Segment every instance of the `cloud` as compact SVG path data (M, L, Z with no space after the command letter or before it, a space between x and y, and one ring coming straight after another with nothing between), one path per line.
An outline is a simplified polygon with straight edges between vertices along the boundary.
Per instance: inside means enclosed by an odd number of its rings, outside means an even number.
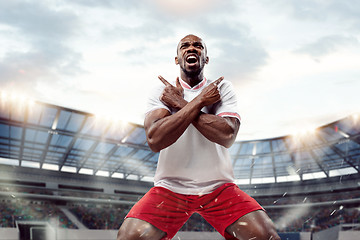
M7 50L0 61L0 84L7 87L26 88L35 85L40 81L56 81L60 74L71 75L75 75L84 71L80 68L80 63L82 58L81 54L67 46L67 40L74 35L79 24L77 16L72 12L68 10L58 9L52 8L51 6L43 5L39 2L23 1L2 1L0 4L0 23L9 26L13 31L5 36L14 39L14 46L17 46L17 42L25 43L28 47L25 49L16 49L16 47Z
M222 50L217 57L214 64L212 66L212 74L223 75L235 81L242 80L248 77L253 74L262 66L266 64L266 60L268 56L265 50L259 45L255 41L251 41L251 39L244 38L238 41L234 41L233 39L224 39L219 41L215 46Z
M350 46L359 45L359 41L354 37L348 37L340 35L330 35L332 36L327 36L323 37L312 43L306 44L302 46L294 51L296 53L307 54L313 57L319 57L327 55L333 53L342 48L348 47Z
M80 73L79 60L82 57L65 47L57 46L56 47L53 52L46 52L35 50L24 53L14 52L9 53L0 62L0 83L2 87L18 90L32 90L36 84L42 81L51 81L53 88L60 79L59 73L66 75L74 75Z
M184 31L184 34L192 33L198 35L204 39L208 45L211 60L208 69L210 75L218 76L223 75L230 79L239 79L252 74L265 64L268 54L259 41L251 34L248 26L238 21L233 13L239 8L233 1L222 1L218 0L206 1L202 0L195 3L189 0L183 1L171 1L158 0L154 1L144 1L136 9L137 15L123 10L128 9L133 9L133 6L129 3L122 6L123 2L105 1L100 5L106 13L116 17L116 12L122 12L122 17L126 16L126 22L113 20L113 24L102 28L101 36L106 41L118 41L123 39L127 41L127 46L122 45L119 51L119 56L126 58L126 63L134 65L147 67L150 63L174 60L177 41L182 37L179 33ZM90 1L89 6L96 10L100 3ZM104 20L109 21L105 15L98 15ZM76 4L83 4L86 2L77 0ZM173 42L165 41L172 38Z
M234 1L210 0L198 0L196 1L190 0L174 1L164 0L150 0L153 4L154 7L159 13L160 11L162 16L167 16L173 18L184 18L189 19L196 18L200 16L209 15L214 16L215 13L227 12L228 14L233 11L236 7L235 6Z
M121 9L127 9L125 10L134 9L138 9L138 7L140 7L145 3L144 0L133 1L123 0L100 0L102 1L96 0L72 0L71 3L74 4L86 7L93 8L104 7L102 8L116 9L114 10Z
M30 38L30 40L53 39L62 40L74 33L77 26L77 18L75 14L68 10L58 10L42 4L36 1L32 2L22 1L18 1L0 1L0 19L1 23L6 24L19 29L20 33Z
M301 1L293 0L289 1L285 0L281 0L279 1L273 1L269 2L272 6L276 6L277 11L281 10L286 11L292 16L297 19L303 21L315 21L322 22L329 21L334 23L332 24L341 24L342 28L348 28L348 30L359 32L360 20L360 5L357 0L350 0L336 1L338 0L318 1L309 0Z
M199 29L204 29L205 34L204 41L209 40L210 44L208 44L208 54L210 58L211 74L218 76L222 75L234 81L245 78L256 72L260 68L265 65L268 57L268 54L266 50L262 45L251 33L249 29L245 24L223 20L224 21L208 22L204 25L201 20L199 24L198 22ZM214 60L212 60L212 56L214 56Z

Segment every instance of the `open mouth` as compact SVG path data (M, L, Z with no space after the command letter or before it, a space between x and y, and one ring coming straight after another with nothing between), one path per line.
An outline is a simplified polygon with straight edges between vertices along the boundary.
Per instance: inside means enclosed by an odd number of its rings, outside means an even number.
M196 63L198 60L196 57L197 56L191 55L187 57L186 60L187 63L192 64Z

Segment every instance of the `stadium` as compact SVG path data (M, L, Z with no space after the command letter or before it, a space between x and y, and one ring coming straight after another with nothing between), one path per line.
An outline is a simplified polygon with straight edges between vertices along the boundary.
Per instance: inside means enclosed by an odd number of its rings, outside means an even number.
M273 240L278 237L267 217L251 199L241 201L238 187L259 202L273 222L282 240L359 240L360 228L360 80L360 3L355 0L315 0L311 1L265 0L261 1L239 0L140 0L136 1L116 0L50 0L42 1L20 0L0 1L0 240L115 240L120 226L124 226L118 238L143 237L155 233L157 239L175 229L164 224L164 217L181 224L190 214L186 211L168 211L164 205L145 205L154 211L164 210L165 214L148 214L147 220L157 221L157 229L145 222L124 218L138 201L153 187L155 171L169 175L161 176L162 186L188 197L215 196L213 189L226 182L233 190L222 194L216 210L209 206L191 204L186 200L186 206L196 207L198 212L212 211L208 218L218 231L198 213L194 213L175 236L174 240L224 240L221 234L248 240L259 240L252 236ZM149 103L160 108L150 122L155 123L171 109L186 108L188 115L178 114L163 128L155 128L159 141L146 140L144 116L155 108L149 108ZM202 87L208 90L195 93L206 97L189 104L191 92ZM162 104L152 90L165 86L170 92L162 91ZM183 164L184 148L189 158L189 165ZM226 119L201 113L202 109ZM163 147L174 139L171 149ZM236 136L239 125L236 119L241 120L241 128ZM229 147L229 154L220 145ZM203 116L212 123L206 125ZM156 151L162 149L162 159ZM147 198L159 204L159 199ZM214 98L206 98L212 91ZM162 199L169 195L157 194ZM233 196L237 201L227 200Z
M129 209L152 185L158 154L151 151L146 142L145 132L142 126L108 119L99 118L92 114L58 106L39 102L22 102L17 99L2 96L0 106L0 205L1 209L0 224L0 240L48 239L68 240L77 239L115 239L117 231ZM277 230L283 239L295 240L326 239L357 239L360 229L360 184L359 180L360 148L360 120L358 115L352 115L310 131L304 132L298 135L248 141L237 141L230 149L236 182L242 190L254 197L265 209L276 225ZM220 235L199 215L194 214L174 239L222 239Z

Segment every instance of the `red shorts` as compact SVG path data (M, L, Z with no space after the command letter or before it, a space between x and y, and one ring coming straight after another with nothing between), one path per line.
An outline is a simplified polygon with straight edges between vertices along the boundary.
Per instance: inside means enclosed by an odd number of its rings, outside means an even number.
M161 230L167 233L165 240L172 239L178 231L185 223L193 213L197 212L223 236L227 239L232 239L231 235L227 234L225 230L230 225L246 214L250 212L263 209L254 199L238 188L238 186L232 183L228 183L223 185L210 194L200 195L186 195L175 193L163 187L154 187L147 193L135 204L126 217L127 218L135 218L143 220L151 224Z

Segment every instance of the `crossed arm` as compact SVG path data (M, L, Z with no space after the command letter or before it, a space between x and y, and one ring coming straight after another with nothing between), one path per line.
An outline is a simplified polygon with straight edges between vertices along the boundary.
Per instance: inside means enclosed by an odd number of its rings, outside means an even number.
M240 124L238 119L230 117L222 117L211 114L207 114L201 111L202 108L220 101L220 94L217 85L223 80L223 76L208 86L196 97L192 101L188 102L183 98L183 90L177 78L176 86L172 85L159 75L159 79L165 84L165 88L160 99L167 106L178 110L175 114L171 114L165 109L158 109L151 112L146 116L144 125L149 146L153 151L157 152L169 146L175 142L191 124L209 140L225 147L230 147L235 140Z

